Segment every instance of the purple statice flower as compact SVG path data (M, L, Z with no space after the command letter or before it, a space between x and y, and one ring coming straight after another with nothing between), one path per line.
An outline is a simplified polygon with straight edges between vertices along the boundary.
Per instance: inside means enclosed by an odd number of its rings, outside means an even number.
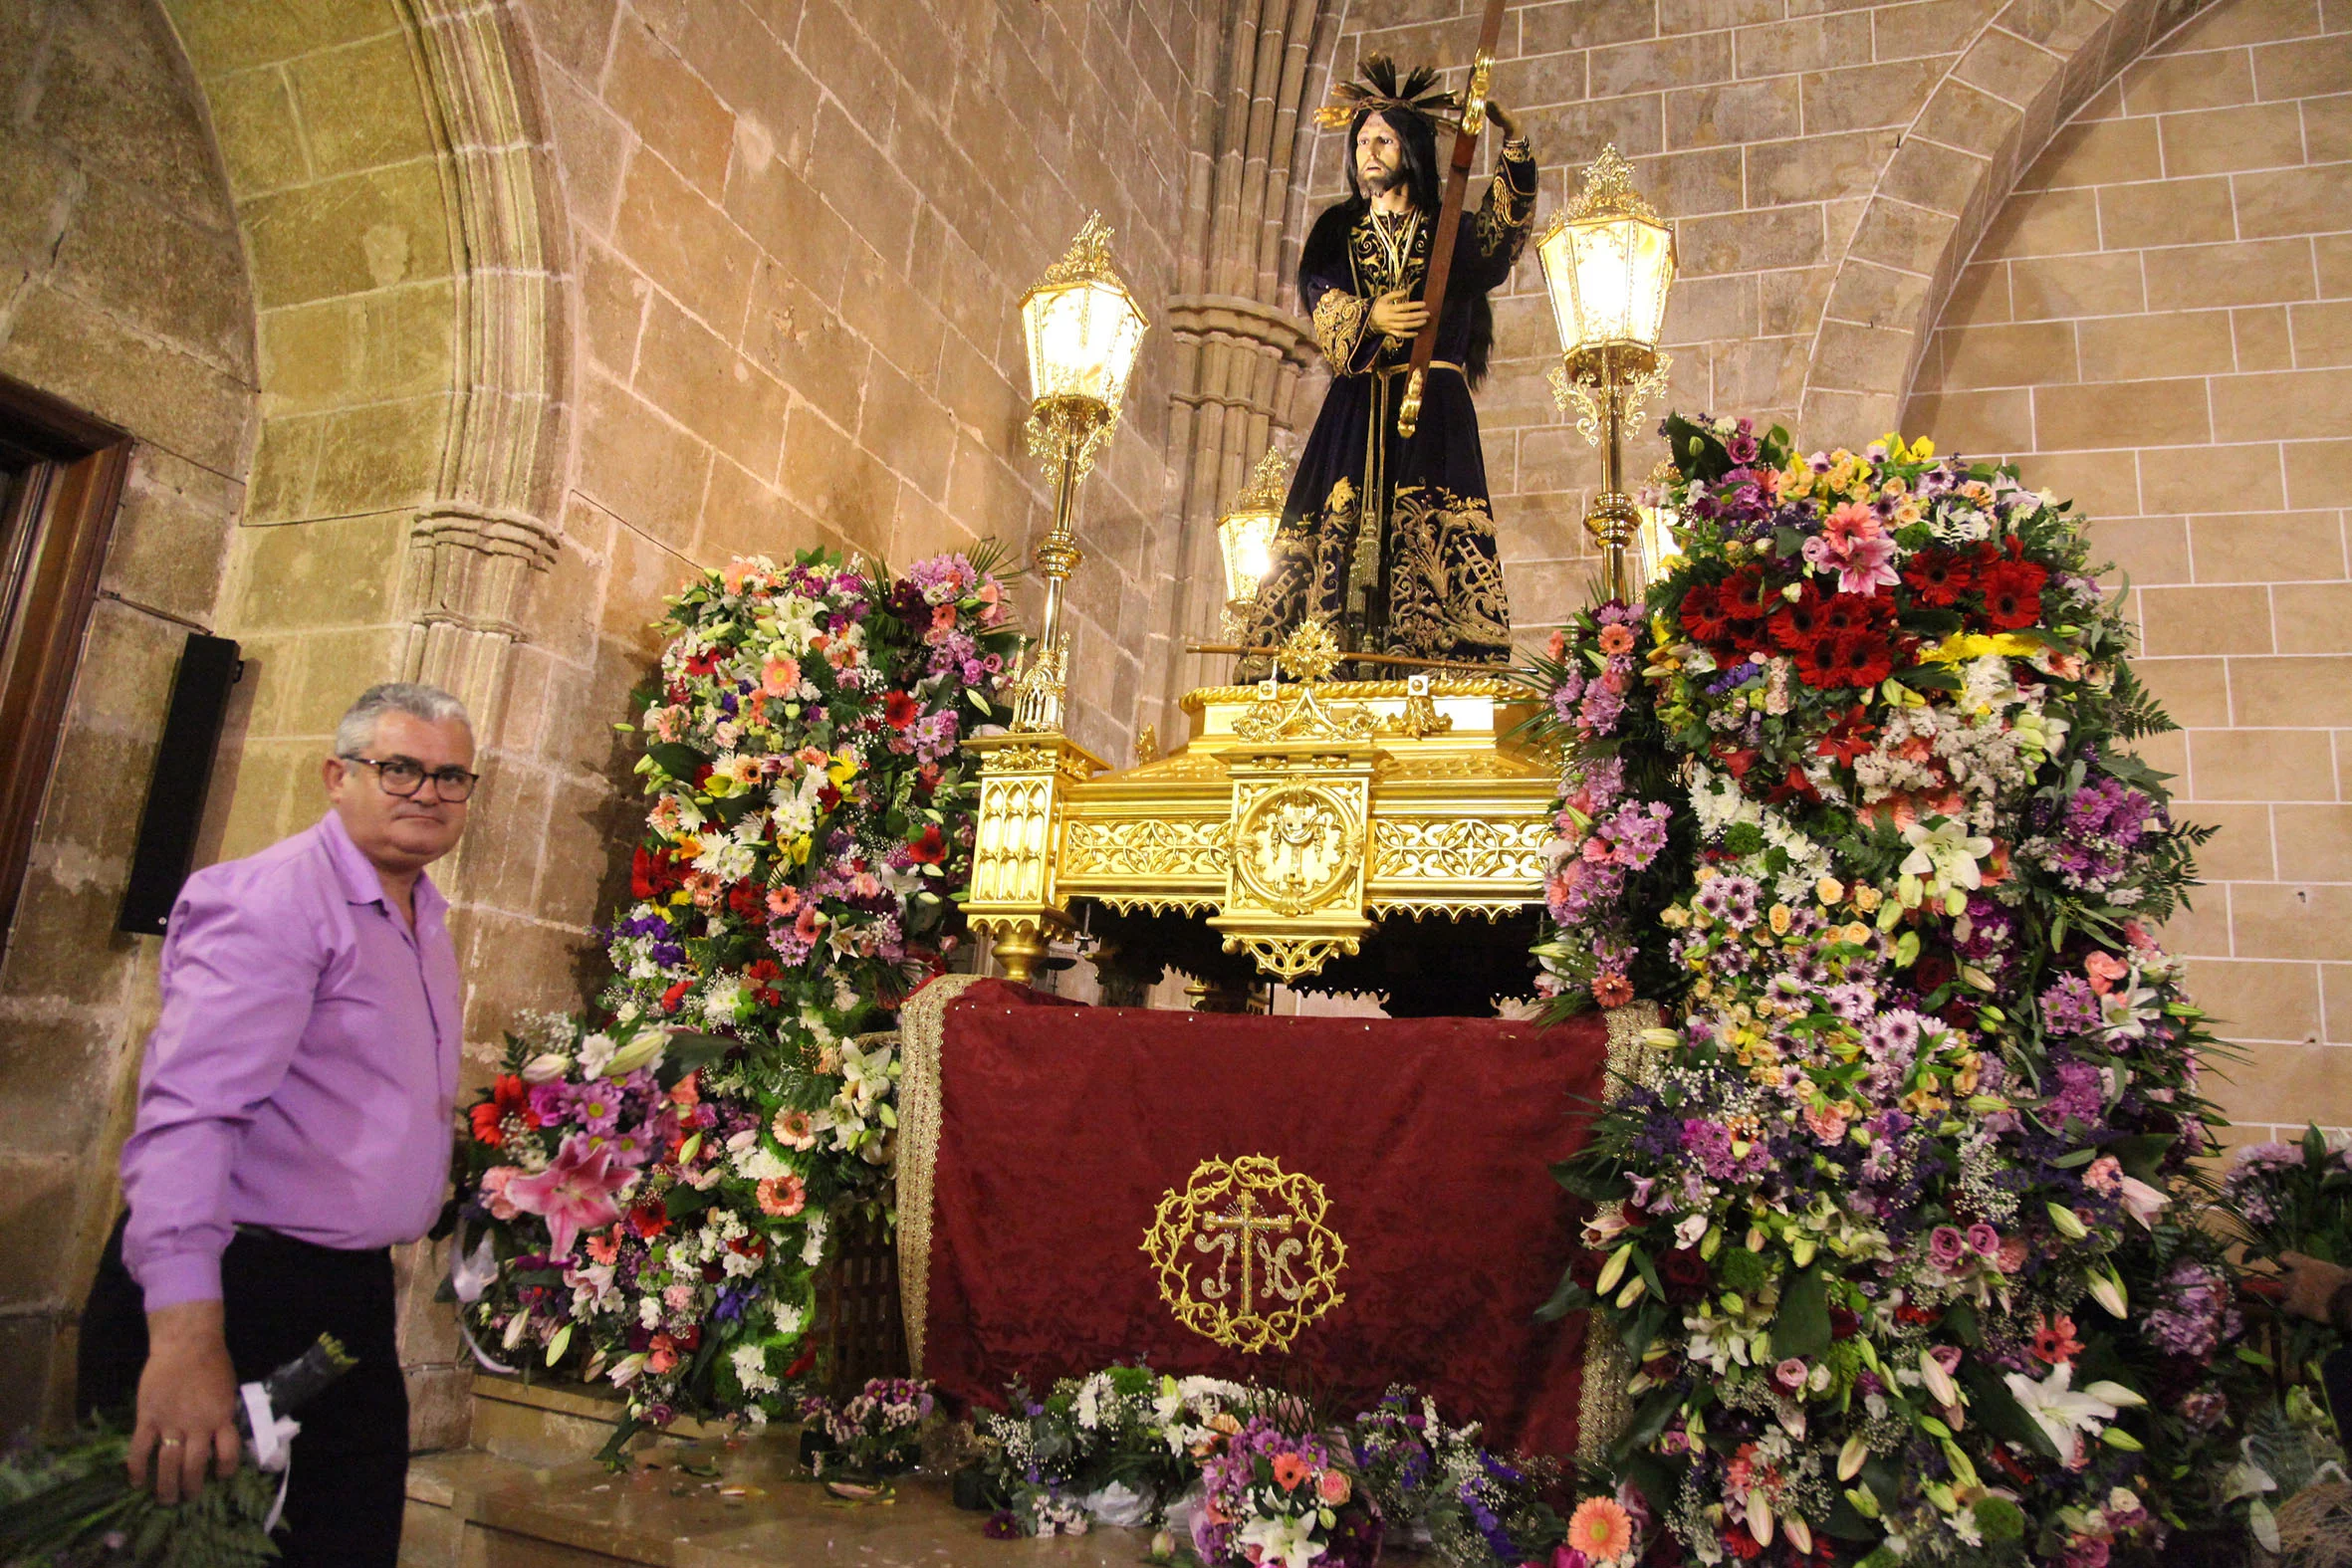
M2225 1340L2234 1337L2242 1324L2220 1274L2194 1258L2177 1263L2159 1287L2159 1302L2140 1323L2141 1335L2163 1353L2200 1360L2210 1357Z
M2054 1064L2051 1076L2055 1086L2046 1097L2043 1109L2044 1120L2060 1126L2066 1118L2073 1117L2093 1126L2097 1123L2104 1100L2102 1078L2098 1069L2087 1063L2076 1061L2061 1061Z

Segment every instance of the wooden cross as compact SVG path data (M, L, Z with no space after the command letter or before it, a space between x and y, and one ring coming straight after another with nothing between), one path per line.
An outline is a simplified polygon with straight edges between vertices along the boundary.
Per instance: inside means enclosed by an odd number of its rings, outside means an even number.
M1254 1195L1245 1190L1237 1195L1234 1214L1209 1218L1203 1223L1206 1230L1237 1234L1242 1255L1241 1311L1243 1316L1255 1316L1255 1258L1260 1232L1288 1234L1294 1222L1294 1215L1261 1216L1256 1212Z

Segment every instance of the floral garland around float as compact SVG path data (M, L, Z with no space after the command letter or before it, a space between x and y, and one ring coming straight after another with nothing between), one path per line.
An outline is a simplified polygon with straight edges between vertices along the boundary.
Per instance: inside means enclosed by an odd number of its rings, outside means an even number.
M1537 951L1561 1004L1649 997L1676 1010L1562 1182L1600 1205L1550 1312L1589 1307L1636 1361L1633 1413L1612 1459L1658 1516L1660 1557L1822 1564L2032 1559L2101 1568L2111 1547L2216 1520L2234 1384L2232 1282L2213 1239L2188 1222L2189 1161L2208 1147L2198 1062L2218 1048L2154 934L2192 885L2199 829L2172 822L2162 783L2127 748L2171 725L2130 674L2121 610L2098 589L2078 522L2006 471L1937 459L1925 441L1803 457L1743 421L1672 419L1664 426L1677 465L1663 493L1683 548L1641 605L1606 604L1576 620L1542 661L1548 730L1570 753L1548 901L1557 928Z
M680 1415L763 1420L792 1408L789 1389L815 1362L807 1331L829 1228L849 1212L887 1213L898 1066L888 1046L861 1041L953 942L953 899L968 875L976 784L956 748L965 727L991 721L1015 633L989 557L937 556L896 578L815 552L786 566L751 559L702 575L671 602L660 670L637 704L647 745L637 768L653 800L608 949L614 975L591 1018L535 1020L513 1039L492 1086L465 1114L458 1157L460 1253L452 1281L476 1344L623 1389L632 1421L659 1426Z

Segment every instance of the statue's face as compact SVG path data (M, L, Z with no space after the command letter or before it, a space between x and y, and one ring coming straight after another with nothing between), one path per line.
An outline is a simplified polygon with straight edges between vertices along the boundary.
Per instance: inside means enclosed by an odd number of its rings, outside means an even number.
M1403 153L1400 138L1382 114L1374 113L1367 116L1357 134L1355 152L1359 180L1367 195L1380 195L1403 178Z

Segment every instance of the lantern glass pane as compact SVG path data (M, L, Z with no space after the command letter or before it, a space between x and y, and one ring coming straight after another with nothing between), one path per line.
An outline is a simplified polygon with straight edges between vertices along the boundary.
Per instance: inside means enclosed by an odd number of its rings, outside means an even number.
M1663 226L1627 216L1565 224L1548 236L1538 251L1562 346L1571 351L1581 345L1632 342L1655 346L1660 336L1666 294L1675 270L1671 231Z
M1258 585L1272 565L1272 547L1282 519L1277 512L1238 512L1221 519L1218 526L1229 601L1255 600Z
M1038 292L1023 307L1034 397L1074 396L1090 398L1114 409L1119 406L1142 339L1145 322L1135 305L1115 284L1100 280L1090 280Z
M1673 532L1678 520L1677 514L1667 509L1642 508L1634 540L1635 569L1638 584L1645 589L1659 581L1665 573L1668 559L1680 557L1680 546Z

